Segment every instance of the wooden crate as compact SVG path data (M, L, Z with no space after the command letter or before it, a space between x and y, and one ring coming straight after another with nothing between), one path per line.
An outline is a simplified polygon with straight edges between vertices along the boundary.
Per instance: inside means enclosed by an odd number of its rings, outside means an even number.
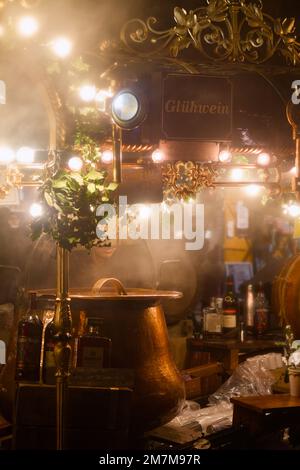
M222 383L222 376L224 372L223 368L221 363L216 362L203 365L184 370L181 373L183 377L185 385L186 395L186 399L191 400L199 399L211 394L215 392L219 387Z

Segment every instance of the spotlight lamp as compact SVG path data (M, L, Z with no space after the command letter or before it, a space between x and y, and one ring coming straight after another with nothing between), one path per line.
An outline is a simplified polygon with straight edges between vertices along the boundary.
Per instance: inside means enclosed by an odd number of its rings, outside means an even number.
M137 127L142 123L146 116L146 108L144 100L141 94L140 94L128 89L119 91L112 99L111 108L112 117L114 122L118 126L122 129L129 130L133 129Z

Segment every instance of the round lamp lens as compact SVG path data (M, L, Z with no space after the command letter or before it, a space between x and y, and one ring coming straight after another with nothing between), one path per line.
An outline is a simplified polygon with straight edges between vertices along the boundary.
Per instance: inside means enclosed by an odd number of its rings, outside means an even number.
M127 122L133 120L139 112L139 104L138 100L135 95L128 92L126 92L119 95L113 100L112 107L113 114L117 119L119 121Z

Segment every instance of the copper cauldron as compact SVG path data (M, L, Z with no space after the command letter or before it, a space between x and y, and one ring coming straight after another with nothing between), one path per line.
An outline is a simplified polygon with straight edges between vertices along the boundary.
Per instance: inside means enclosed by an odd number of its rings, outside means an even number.
M133 431L144 431L162 425L175 417L182 407L185 396L183 382L170 353L166 323L160 299L174 299L181 298L182 294L178 292L162 291L143 289L125 289L118 279L100 279L94 286L92 290L82 289L70 289L71 307L75 324L77 313L83 309L87 311L88 315L103 317L103 334L112 339L112 367L133 369L135 373L135 379L133 413ZM113 286L108 288L108 283Z

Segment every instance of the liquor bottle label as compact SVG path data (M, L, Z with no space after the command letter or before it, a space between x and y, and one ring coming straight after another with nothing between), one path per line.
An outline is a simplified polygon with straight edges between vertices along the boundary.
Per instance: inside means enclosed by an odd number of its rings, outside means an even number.
M49 367L54 367L56 366L55 359L54 350L48 350L46 351L45 352L45 366L51 368Z
M207 333L221 333L222 331L222 325L219 314L209 314L207 315L206 316L206 321L205 328Z
M39 339L22 336L18 338L17 364L17 368L30 367L35 366L39 364L40 352L40 343Z
M83 367L87 367L102 368L104 364L104 348L102 347L89 347L87 346L83 348L82 357L82 365Z
M224 312L223 323L224 328L236 328L236 323L237 325L236 319L236 315L234 314L229 314Z

